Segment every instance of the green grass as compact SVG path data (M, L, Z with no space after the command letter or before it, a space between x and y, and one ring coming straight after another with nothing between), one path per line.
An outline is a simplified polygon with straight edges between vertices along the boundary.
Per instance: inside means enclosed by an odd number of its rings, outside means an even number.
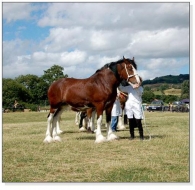
M2 168L3 168L2 177L2 182L190 182L189 171L190 166L189 159L189 113L149 112L145 112L147 128L150 132L152 139L148 142L148 133L145 127L144 129L146 140L142 142L139 139L138 131L136 130L135 134L137 138L133 141L129 141L129 129L115 133L121 138L118 140L99 144L95 144L95 135L78 131L78 126L74 125L75 113L66 111L62 115L61 128L65 132L60 135L62 139L62 143L43 144L46 130L46 123L47 113L39 113L35 112L25 113L7 113L3 114L3 146L2 150L3 154L2 161L3 161ZM103 134L106 135L106 130L103 126Z

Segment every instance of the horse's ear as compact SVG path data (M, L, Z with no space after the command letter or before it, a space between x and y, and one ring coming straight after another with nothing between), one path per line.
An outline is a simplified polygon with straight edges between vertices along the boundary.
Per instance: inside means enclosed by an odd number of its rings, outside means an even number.
M132 59L134 62L134 57Z
M123 60L125 60L125 57L123 55Z

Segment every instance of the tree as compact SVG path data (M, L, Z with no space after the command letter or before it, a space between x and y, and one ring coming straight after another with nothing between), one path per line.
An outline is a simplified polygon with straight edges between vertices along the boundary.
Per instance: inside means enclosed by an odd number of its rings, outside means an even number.
M185 82L184 80L181 86L181 99L189 98L189 80L185 80Z
M165 90L169 88L168 84L162 84L159 88L160 92L163 94L164 94L164 90Z
M151 87L147 86L144 86L144 91L151 91Z
M13 105L15 100L17 100L19 104L23 104L24 102L28 102L32 97L28 90L21 84L16 81L12 79L3 79L2 84L2 92L3 106L10 107L8 106Z
M44 70L44 75L42 77L44 81L48 84L48 86L53 82L60 78L68 77L68 75L63 76L65 75L63 73L64 68L60 66L56 65L53 65L52 67L45 71Z
M42 78L35 75L31 75L29 74L27 75L22 75L16 78L16 81L21 84L28 90L32 97L32 99L28 102L30 103L39 104L44 101L47 97L47 92L48 86L44 80Z
M151 91L144 91L142 97L143 104L144 103L151 103L152 99L153 101L155 97L155 94Z

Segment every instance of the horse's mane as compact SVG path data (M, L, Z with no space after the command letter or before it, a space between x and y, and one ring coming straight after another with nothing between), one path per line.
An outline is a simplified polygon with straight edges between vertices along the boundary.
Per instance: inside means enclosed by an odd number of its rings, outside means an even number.
M124 62L123 59L121 59L115 62L111 62L106 64L101 68L99 69L94 73L96 73L106 68L114 66L118 64L120 64ZM129 59L125 59L127 60L131 63L136 70L137 70L137 65L134 60Z

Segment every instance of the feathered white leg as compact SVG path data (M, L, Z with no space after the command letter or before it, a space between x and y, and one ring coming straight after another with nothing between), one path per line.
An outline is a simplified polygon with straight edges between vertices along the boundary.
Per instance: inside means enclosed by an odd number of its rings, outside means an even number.
M107 140L110 141L117 139L119 138L112 132L112 131L110 123L111 122L107 123L106 122L107 128Z
M76 112L75 120L75 124L78 125L79 125L80 113L81 112Z
M119 130L123 130L126 129L125 124L124 126L123 116L119 116L118 120L119 118L117 127Z
M53 118L54 114L52 113L50 113L48 118L47 121L47 125L46 136L43 142L45 143L49 143L53 142L52 133L51 129L52 127Z
M57 121L56 126L57 134L60 134L64 132L60 129L60 125L61 117L59 117L59 119Z
M95 130L95 124L94 123L95 119L95 115L96 111L93 111L92 114L89 124L90 127L92 132L96 131Z

